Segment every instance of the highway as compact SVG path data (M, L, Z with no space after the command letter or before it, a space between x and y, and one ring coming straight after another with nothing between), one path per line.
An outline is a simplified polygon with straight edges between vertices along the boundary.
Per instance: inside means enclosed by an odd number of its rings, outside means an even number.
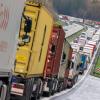
M100 51L99 52L100 42L97 48L97 51L96 51L92 60L88 67L88 68L84 75L80 77L78 82L77 83L73 88L68 90L68 89L64 91L60 92L62 93L55 94L55 95L48 98L43 98L40 100L73 100L74 97L74 100L100 100L100 87L99 89L100 85L100 78L95 77L90 75L90 73L95 61L95 59Z
M85 80L81 86L72 94L68 96L67 93L64 94L60 96L56 97L52 99L49 100L74 100L72 99L77 100L100 100L100 78L95 78L97 77L91 76L89 75Z

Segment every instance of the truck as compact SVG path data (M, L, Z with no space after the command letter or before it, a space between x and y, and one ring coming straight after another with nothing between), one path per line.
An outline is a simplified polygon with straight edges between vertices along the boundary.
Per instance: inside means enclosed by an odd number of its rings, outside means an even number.
M81 54L81 63L79 69L79 73L82 74L83 74L85 69L87 69L87 55L83 54Z
M88 55L89 58L92 59L95 49L94 46L90 45L85 44L87 45L84 46L83 53L87 55Z
M44 76L44 85L43 92L47 94L47 96L51 96L50 95L55 93L56 91L57 93L58 87L58 76L60 64L61 54L62 56L63 45L65 34L64 30L63 29L60 25L54 25L53 30L51 34L51 38L49 44L47 56L46 62L45 63L44 74L43 78Z
M14 66L13 75L11 82L11 98L15 100L15 99L20 100L28 100L40 98L40 96L42 93L42 88L43 84L42 81L42 77L44 73L44 69L46 58L47 53L48 49L49 40L51 35L52 30L54 21L52 15L49 10L47 10L45 6L42 4L33 0L27 0L25 3L25 4L21 20L19 33L17 50L16 53L16 57ZM53 45L52 47L52 51L54 54L55 50L55 45Z
M77 52L73 52L72 55L71 59L71 63L69 67L69 71L67 83L67 87L69 88L73 86L78 80L79 72L80 62L81 64L80 54Z
M68 79L70 68L70 67L72 63L72 59L73 49L70 45L70 48L68 54L68 59L65 71L64 78L64 83L63 86L64 84L63 88L65 89L68 88L69 79Z
M12 74L12 69L14 69L14 63L15 55L17 44L17 38L16 40L18 33L18 32L20 28L20 24L22 12L23 8L24 8L24 4L25 0L17 1L19 0L8 0L10 1L4 0L0 0L0 100L9 100L10 98L10 89Z
M70 58L69 54L71 54L70 52L71 52L71 49L72 49L70 45L66 39L64 39L64 43L63 44L62 56L61 56L61 60L60 61L59 73L58 73L58 91L60 91L67 88L67 82L65 81L67 77L67 75L66 74L67 74L66 72L68 67L69 67L69 64L68 63L70 62L71 58ZM66 74L65 73L66 73Z

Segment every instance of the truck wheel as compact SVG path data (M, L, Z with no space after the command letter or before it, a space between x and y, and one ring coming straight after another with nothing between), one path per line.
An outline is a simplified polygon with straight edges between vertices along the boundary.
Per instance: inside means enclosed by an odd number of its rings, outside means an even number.
M76 84L78 80L78 76L77 74L74 78L73 83L74 84Z
M11 85L7 86L7 90L6 99L4 100L10 100L10 92L11 86L9 86Z
M52 95L53 84L53 80L49 80L51 81L48 81L49 88L49 92L46 92L46 96L49 97Z
M43 84L42 80L41 79L37 79L35 82L36 86L36 90L34 92L33 90L33 95L32 100L35 100L40 99L41 95L42 97Z
M68 89L73 87L73 79L69 79L71 80L68 80L67 87Z
M25 98L21 100L31 100L32 96L33 85L34 83L34 78L30 78L32 79L27 79L25 85L24 97Z
M63 90L63 82L59 82L58 87L58 91L56 92L59 92Z
M57 91L58 84L58 80L56 79L55 78L53 86L52 95L54 95Z
M54 78L52 87L52 91L51 95L54 95L57 90L57 79L55 79Z
M37 99L40 99L41 95L42 97L43 91L43 83L41 79L39 79L39 86L38 90L39 88Z

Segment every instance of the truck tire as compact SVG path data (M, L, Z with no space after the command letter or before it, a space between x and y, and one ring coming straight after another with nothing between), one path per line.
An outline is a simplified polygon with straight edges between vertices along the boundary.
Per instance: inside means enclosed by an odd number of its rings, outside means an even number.
M34 83L34 78L29 78L31 79L27 79L25 83L25 89L24 94L24 98L21 99L23 100L31 100L32 96L33 85Z
M47 97L50 97L52 94L53 83L52 79L49 84L49 92L47 93Z
M77 74L74 78L73 83L73 85L77 83L76 82L78 81L78 76Z
M53 82L53 80L51 79L48 81L47 82L49 90L50 91L44 91L43 94L44 97L48 97L52 95Z
M63 90L63 82L59 82L58 87L58 91L56 92L59 92Z
M35 100L40 99L41 95L42 97L43 84L42 80L40 79L36 79L35 83L36 85L36 90L34 91L33 92L32 100Z
M58 79L55 79L55 82L54 93L56 93L58 88Z
M7 92L5 100L10 100L10 93L11 85L10 85L8 86L7 87Z
M51 95L54 95L57 91L58 84L58 80L56 79L54 79L53 82L52 92Z
M73 85L74 81L73 83L74 79L68 79L67 87L68 89L73 87L74 83Z

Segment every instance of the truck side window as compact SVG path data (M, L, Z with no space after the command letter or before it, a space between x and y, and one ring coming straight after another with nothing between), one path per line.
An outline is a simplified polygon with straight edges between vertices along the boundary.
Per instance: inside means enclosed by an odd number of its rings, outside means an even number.
M53 44L52 43L51 52L54 54L56 50L56 46Z
M24 32L26 32L26 34L31 31L32 25L32 19L29 17L23 15L23 16L25 20L24 28Z
M77 66L76 70L79 70L80 64L78 65Z
M64 62L66 58L66 55L64 51L62 57L62 62Z
M80 47L80 50L83 51L83 47Z
M71 60L68 59L68 64L66 64L67 68L65 69L69 69L71 64Z

